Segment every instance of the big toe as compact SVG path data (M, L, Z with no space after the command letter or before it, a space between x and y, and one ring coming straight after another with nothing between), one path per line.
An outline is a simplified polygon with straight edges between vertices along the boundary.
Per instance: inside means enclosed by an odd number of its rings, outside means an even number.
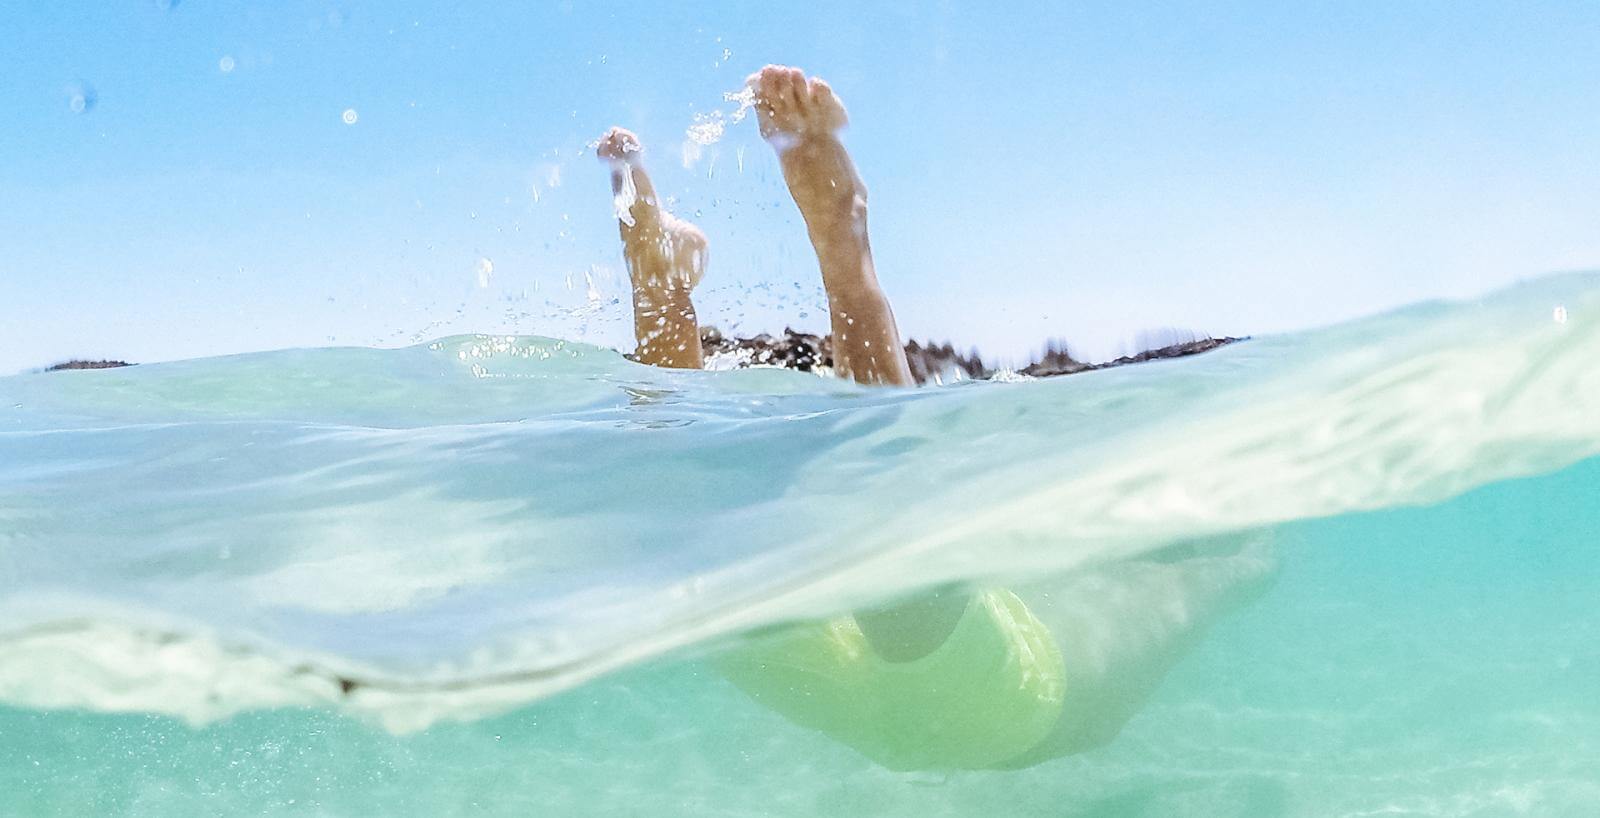
M800 123L804 85L803 75L795 69L769 64L750 78L749 86L755 91L757 113L764 133L795 130Z

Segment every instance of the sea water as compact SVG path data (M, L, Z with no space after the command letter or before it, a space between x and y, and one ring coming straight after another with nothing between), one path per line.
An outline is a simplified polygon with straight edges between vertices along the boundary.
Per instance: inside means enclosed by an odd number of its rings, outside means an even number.
M1323 330L1252 340L1195 358L1037 381L973 383L921 390L868 389L791 371L677 372L640 367L607 350L540 337L453 337L406 349L316 349L0 379L0 815L1595 815L1600 805L1600 276L1542 278L1477 301L1423 305ZM823 617L949 582L1052 589L1117 650L1160 658L1161 677L1109 743L1018 770L893 772L754 703L715 671L716 660L784 622ZM1182 588L1131 595L1114 578L1185 549L1235 541L1271 542L1273 574L1237 605L1205 607Z

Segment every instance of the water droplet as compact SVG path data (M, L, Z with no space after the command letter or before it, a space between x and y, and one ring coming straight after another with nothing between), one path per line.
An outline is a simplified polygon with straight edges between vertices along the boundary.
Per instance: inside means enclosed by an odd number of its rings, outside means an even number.
M353 125L357 123L359 116L356 110L352 108L348 108L343 111L341 118L346 125Z
M218 64L219 70L223 73L231 73L236 66L236 60L231 56L224 56L220 59Z
M85 82L77 82L67 87L68 103L69 110L80 115L93 109L97 101L97 94L91 85Z
M693 124L687 129L686 134L689 140L700 146L707 146L718 142L725 133L726 125L723 112L719 111L714 111L709 114L700 113L695 115Z
M493 274L494 267L491 259L484 257L480 257L475 266L477 277L478 286L481 288L488 288Z

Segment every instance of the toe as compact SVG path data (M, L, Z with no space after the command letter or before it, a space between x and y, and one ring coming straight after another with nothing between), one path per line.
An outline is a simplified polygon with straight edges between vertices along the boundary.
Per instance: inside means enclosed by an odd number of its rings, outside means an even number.
M786 94L793 100L793 104L797 112L802 112L809 107L805 76L803 72L795 68L786 68L783 74L783 82Z
M781 113L793 114L800 102L788 68L778 66L771 66L768 70L766 88L775 108Z
M775 65L768 65L752 76L752 85L756 90L758 97L776 97L780 91L785 80L785 68Z
M746 84L754 91L756 112L759 126L763 137L769 137L779 129L779 107L781 103L776 92L774 66L768 66L760 71L752 74Z
M828 129L838 129L846 126L848 118L843 104L838 99L828 83L814 76L810 81L810 89L812 104Z
M800 115L800 97L795 91L795 86L789 76L789 70L774 66L762 74L762 89L759 94L773 116L773 125L780 130L793 130Z
M768 108L769 112L776 113L783 104L782 93L782 70L777 66L769 65L752 76L749 84L754 90L757 101L764 104Z

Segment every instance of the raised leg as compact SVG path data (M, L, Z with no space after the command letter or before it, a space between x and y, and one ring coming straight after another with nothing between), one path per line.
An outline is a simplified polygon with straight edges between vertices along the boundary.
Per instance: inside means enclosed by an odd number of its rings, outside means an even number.
M890 306L877 281L867 230L867 189L837 134L849 121L844 107L825 82L793 68L770 65L750 77L761 132L777 153L787 185L804 219L819 262L829 304L836 370L862 384L915 386ZM910 661L926 655L945 641L969 605L972 596L961 590L933 591L891 606L856 612L856 619L874 650L889 661Z
M828 298L837 370L860 383L908 386L914 385L890 306L877 281L867 230L867 189L837 134L847 123L846 110L827 84L794 68L769 66L748 79L756 94L756 109L762 134L776 150L789 189L806 223L819 262Z
M642 148L636 135L624 129L614 128L602 137L596 152L603 161L610 162L613 197L626 262L632 283L637 349L634 357L641 363L676 368L701 368L703 355L696 316L690 295L704 273L707 256L707 240L697 227L662 210L654 187L642 164Z

